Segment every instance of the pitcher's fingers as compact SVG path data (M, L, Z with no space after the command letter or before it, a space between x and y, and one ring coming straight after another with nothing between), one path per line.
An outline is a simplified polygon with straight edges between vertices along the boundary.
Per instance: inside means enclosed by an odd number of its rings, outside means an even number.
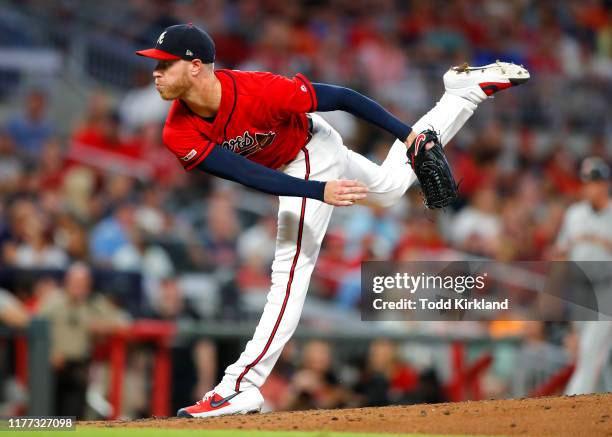
M344 187L365 187L367 186L363 183L357 180L340 180L339 182L339 186Z
M359 181L355 180L351 181L350 186L353 187L367 188L367 186L363 183Z
M356 194L350 193L341 196L341 200L346 201L353 201L365 199L367 197L366 194Z
M367 187L363 186L364 187L356 186L354 187L347 187L341 188L338 190L338 194L342 195L346 194L359 193L367 193L368 191Z
M354 202L352 201L339 201L334 205L337 206L341 206L345 207L346 206L350 206L354 205Z

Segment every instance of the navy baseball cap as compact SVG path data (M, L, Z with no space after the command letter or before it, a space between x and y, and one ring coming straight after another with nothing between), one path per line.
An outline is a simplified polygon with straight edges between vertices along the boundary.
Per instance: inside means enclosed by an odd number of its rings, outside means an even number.
M190 23L170 26L163 31L158 38L154 48L137 51L138 55L159 60L176 60L181 59L188 60L199 59L204 63L212 63L215 59L215 47L214 42L210 36L205 31Z
M610 168L607 164L602 158L596 157L589 157L584 159L581 165L580 172L580 177L583 182L588 182L604 180L610 180Z

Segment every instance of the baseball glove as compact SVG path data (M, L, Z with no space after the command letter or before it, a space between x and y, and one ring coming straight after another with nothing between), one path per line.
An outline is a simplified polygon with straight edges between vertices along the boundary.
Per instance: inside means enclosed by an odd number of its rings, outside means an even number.
M455 181L450 167L443 152L443 148L435 131L431 130L426 130L417 135L407 152L408 159L417 177L420 184L424 199L425 206L430 209L444 208L450 205L456 200L458 193L457 191L458 187ZM430 149L426 147L430 142L434 144Z

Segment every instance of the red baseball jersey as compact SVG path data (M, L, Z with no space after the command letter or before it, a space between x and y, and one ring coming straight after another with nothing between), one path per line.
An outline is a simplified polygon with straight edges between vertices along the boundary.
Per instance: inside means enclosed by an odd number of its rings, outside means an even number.
M292 79L266 72L247 72L231 70L218 70L214 73L221 83L222 91L220 106L216 116L211 120L205 119L192 112L186 104L178 99L173 102L166 120L163 132L163 142L176 156L186 170L191 170L204 160L216 143L253 161L271 168L277 168L292 160L309 139L307 113L314 111L317 105L315 93L309 80L299 73Z

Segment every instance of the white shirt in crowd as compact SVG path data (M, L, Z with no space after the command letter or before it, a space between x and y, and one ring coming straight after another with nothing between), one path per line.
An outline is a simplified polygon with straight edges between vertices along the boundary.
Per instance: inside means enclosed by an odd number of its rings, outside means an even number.
M610 248L595 242L580 240L573 244L573 241L577 240L581 237L590 236L594 236L602 238L612 242L612 202L604 209L596 212L588 202L584 201L573 204L569 207L565 215L563 224L557 240L557 245L562 249L569 249L568 258L573 261L612 261L612 252Z

